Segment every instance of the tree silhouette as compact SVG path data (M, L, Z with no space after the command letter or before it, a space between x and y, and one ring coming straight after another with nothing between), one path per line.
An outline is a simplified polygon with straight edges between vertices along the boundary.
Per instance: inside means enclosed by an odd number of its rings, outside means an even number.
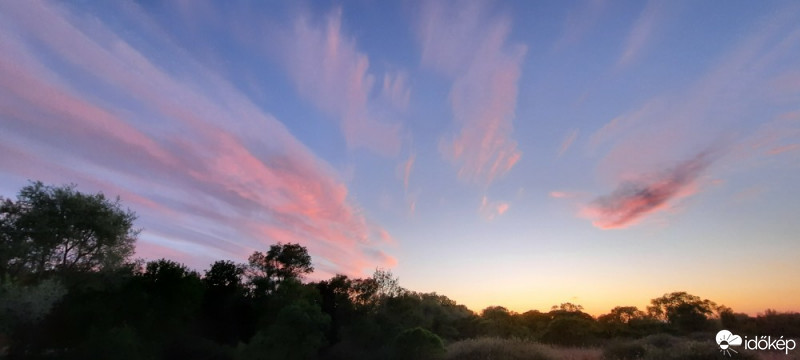
M708 316L713 313L716 306L714 302L683 292L673 292L651 300L651 306L648 306L648 313L655 318L665 321L680 331L689 332L703 330L707 325Z
M87 271L122 265L133 253L137 231L132 227L136 216L132 211L122 209L119 200L111 201L102 194L87 195L75 190L75 185L57 187L47 186L40 182L34 182L20 190L16 201L4 200L0 206L0 227L2 231L0 247L2 254L0 258L0 282L8 275L14 277L24 273L39 275L47 271Z
M313 272L314 269L311 262L311 258L306 248L298 244L290 243L284 244L280 243L272 245L266 254L261 252L256 251L248 258L251 282L255 291L260 294L273 292L279 284L289 279L300 279L304 275Z

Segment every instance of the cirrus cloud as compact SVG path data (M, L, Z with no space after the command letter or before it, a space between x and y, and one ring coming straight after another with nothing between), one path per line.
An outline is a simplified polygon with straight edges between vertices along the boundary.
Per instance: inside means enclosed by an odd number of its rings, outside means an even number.
M473 1L458 8L448 8L440 2L430 3L423 9L420 26L420 39L422 46L422 64L446 75L453 80L449 99L458 133L442 140L440 150L446 158L459 167L459 176L465 180L486 184L509 171L517 162L522 154L512 136L519 79L526 48L523 44L509 43L508 36L511 29L510 19L503 17L484 17L485 8Z
M384 74L381 98L386 99L389 105L384 109L376 109L381 106L372 101L372 93L376 77L369 71L369 57L358 50L355 40L343 33L341 19L341 8L326 16L324 24L316 24L308 17L304 16L297 19L289 37L284 40L284 62L300 93L311 100L315 105L327 112L340 118L342 131L349 147L354 148L363 147L384 155L396 155L401 145L400 124L385 115L393 110L401 110L408 106L410 92L406 74L402 72Z
M74 14L69 5L33 1L0 5L0 110L0 138L9 152L32 162L24 167L10 160L0 162L0 168L20 178L35 178L56 183L80 182L81 189L122 195L140 216L142 255L182 254L179 259L198 269L208 265L208 259L244 259L251 252L278 241L301 243L309 249L321 273L344 273L360 277L376 267L394 264L395 260L379 248L392 238L386 230L369 220L334 170L296 138L283 125L219 75L177 49L140 47L101 21ZM146 34L160 34L159 27L134 5L126 4L126 15L138 19ZM158 62L167 55L192 74L190 81ZM104 91L90 91L74 78L100 83Z

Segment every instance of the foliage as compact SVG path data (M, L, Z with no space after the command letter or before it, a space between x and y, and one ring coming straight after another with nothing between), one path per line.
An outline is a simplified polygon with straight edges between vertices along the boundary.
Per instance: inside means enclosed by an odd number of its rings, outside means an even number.
M515 313L511 312L505 308L500 306L488 307L481 312L480 333L490 337L512 338L515 337L522 338L529 336L529 329L523 325L519 316Z
M704 330L708 328L708 319L709 315L713 314L716 304L708 299L701 299L700 297L683 292L673 292L651 300L651 306L647 306L649 315L657 319L666 321L676 329L685 333Z
M321 311L319 307L303 301L299 302L289 305L281 309L275 322L266 329L256 334L249 344L240 349L240 359L299 359L314 359L318 352L326 342L325 334L330 321L329 317Z
M563 316L555 318L551 321L540 339L545 343L566 346L587 346L593 344L596 340L594 336L595 330L594 322L586 318L578 316Z
M484 337L482 338L464 340L448 345L447 350L446 359L459 360L476 360L493 359L516 360L548 360L555 359L550 348L545 345L518 339L505 339Z
M626 337L638 335L641 332L643 325L647 324L651 319L646 313L633 306L616 306L607 314L602 315L597 318L598 324L600 324L604 337L610 338L615 337Z
M627 360L631 359L654 360L703 360L724 358L719 349L713 341L713 333L705 334L701 341L683 337L676 337L664 334L660 334L636 340L619 341L613 342L603 349L603 360ZM739 353L734 358L747 360L758 359L756 355L743 349L739 349Z
M444 344L439 336L421 327L415 327L404 331L399 334L394 341L392 354L394 359L401 360L409 359L410 360L429 360L442 358L445 352Z
M111 202L102 193L91 195L84 194L75 190L75 185L57 187L44 185L40 182L34 182L20 190L16 202L4 199L0 208L0 228L3 232L0 241L0 280L27 274L40 275L49 271L89 271L122 265L133 253L135 237L139 232L132 227L136 216L132 211L122 209L119 199Z
M376 291L378 296L383 297L388 297L390 298L399 296L406 292L403 288L399 286L399 279L393 276L393 275L390 271L382 269L376 269L372 277L376 285Z
M58 280L52 279L47 279L35 284L24 286L11 281L0 284L0 331L12 328L15 324L24 323L28 324L40 322L51 310L54 306L66 293L66 289Z
M248 259L249 265L248 269L253 292L262 295L275 291L278 286L283 282L290 279L299 279L304 275L312 272L314 269L311 262L311 258L306 248L298 244L289 243L285 244L279 243L270 246L266 254L258 251L254 252Z
M616 343L606 347L603 351L603 360L629 360L642 359L647 351L644 346L638 343Z

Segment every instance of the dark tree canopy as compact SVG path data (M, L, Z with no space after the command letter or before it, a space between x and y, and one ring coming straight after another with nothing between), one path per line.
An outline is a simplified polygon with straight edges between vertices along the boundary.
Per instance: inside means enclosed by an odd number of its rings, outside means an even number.
M39 274L52 270L75 271L97 270L108 267L115 267L125 262L133 253L135 240L138 233L132 226L136 216L132 211L122 208L119 199L109 200L102 194L85 194L75 190L75 185L51 186L38 182L34 182L20 190L16 201L4 200L0 206L0 251L3 255L0 259L0 276L16 276L24 273Z
M701 330L705 327L708 316L712 314L717 307L715 303L707 299L701 299L700 297L683 292L673 292L651 300L651 306L648 306L648 313L655 318L666 321L671 325L683 331L696 331Z
M646 317L646 313L645 313L634 306L617 306L610 310L609 314L602 315L598 317L598 321L605 323L614 324L628 324L630 321L635 320L642 319Z
M242 276L244 273L244 268L241 266L231 261L224 261L220 260L212 264L209 270L206 271L203 280L208 286L214 288L235 290L242 286Z
M306 248L298 244L290 243L285 244L279 243L271 245L266 254L256 251L248 258L251 281L255 287L255 291L261 293L274 291L280 283L290 279L301 279L303 275L313 272L314 269L311 262L311 258Z

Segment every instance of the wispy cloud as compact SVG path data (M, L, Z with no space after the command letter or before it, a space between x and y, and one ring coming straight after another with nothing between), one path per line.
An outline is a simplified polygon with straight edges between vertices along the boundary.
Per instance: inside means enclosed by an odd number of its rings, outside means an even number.
M792 151L800 150L800 144L788 144L790 145L786 145L775 147L771 149L767 152L767 154L772 155L776 155Z
M405 72L397 72L393 74L391 73L384 74L381 96L396 109L401 110L406 110L409 105L411 93L411 89L408 83L408 74Z
M548 195L552 198L562 199L563 198L573 198L579 195L577 194L572 192L558 191L551 191Z
M649 0L641 13L635 22L627 38L621 55L618 61L618 66L623 66L628 65L638 58L647 46L654 30L663 15L663 7L666 3L655 0Z
M410 179L414 164L417 155L411 154L408 159L401 164L402 176L404 188L406 192L408 191Z
M558 157L560 157L569 150L569 149L577 138L579 134L579 129L571 129L562 141L558 151Z
M504 214L510 208L510 204L506 202L498 201L490 201L487 196L483 196L479 209L480 214L487 220L490 221Z
M596 131L589 136L588 146L593 150L602 145L620 137L625 135L625 133L640 126L642 122L654 117L665 113L665 100L656 96L656 98L651 99L642 106L637 109L616 117L612 119Z
M487 184L510 170L521 157L521 153L512 137L514 115L518 90L517 85L526 48L522 44L509 43L508 36L512 24L507 17L485 17L485 8L476 2L471 2L463 6L450 8L437 1L424 7L420 22L420 38L422 45L422 63L452 78L453 84L450 93L450 101L455 124L458 128L457 134L450 138L443 139L440 148L444 156L459 167L459 176L467 180Z
M695 156L662 173L641 176L637 179L624 182L611 194L597 198L582 210L582 215L591 219L596 227L603 229L611 229L624 228L634 224L648 214L669 208L670 201L691 195L695 192L697 179L709 166L712 161L711 154L707 152L701 152Z
M35 160L38 170L29 174L57 183L76 181L93 190L119 194L140 213L143 228L141 254L154 254L166 247L183 254L191 266L204 267L211 254L242 260L248 253L277 241L300 242L308 247L321 271L362 275L377 266L388 266L396 261L380 249L389 232L369 221L334 171L288 132L282 123L251 102L239 90L179 51L157 49L158 54L141 51L95 18L74 15L64 4L29 2L0 4L4 30L0 35L0 84L3 139L13 151ZM194 72L191 84L166 69L155 60L167 56ZM67 80L76 75L104 84L106 92L87 92ZM89 180L103 177L105 185ZM156 26L152 22L142 21L140 26ZM12 165L3 161L0 165L5 169Z
M323 24L316 24L308 17L304 16L297 19L289 36L283 40L285 51L283 60L300 93L311 100L317 106L340 119L342 131L348 144L351 148L363 147L385 155L394 155L399 151L401 144L400 123L385 114L390 113L389 109L379 111L376 107L380 106L372 99L377 96L372 94L376 76L369 72L370 61L367 55L358 50L355 39L343 33L341 8L326 16ZM406 73L384 74L382 88L382 96L387 99L394 109L404 110L408 105L410 93Z

